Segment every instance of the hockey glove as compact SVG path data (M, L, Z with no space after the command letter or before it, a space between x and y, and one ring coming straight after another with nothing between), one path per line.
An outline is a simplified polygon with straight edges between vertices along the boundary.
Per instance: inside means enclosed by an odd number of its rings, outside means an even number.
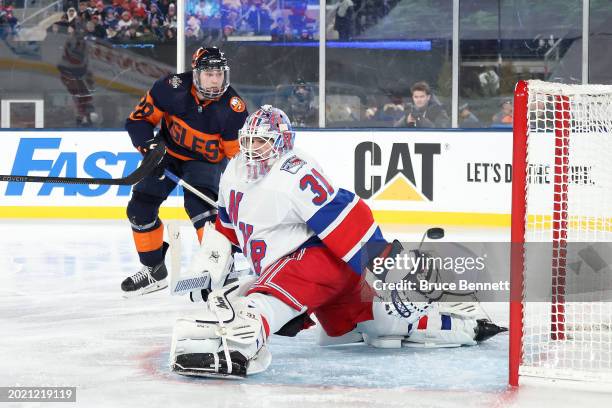
M144 142L143 146L137 146L138 151L144 156L148 154L157 147L160 142L157 138L153 138ZM165 176L164 171L166 167L166 156L164 156L156 168L151 171L150 176L154 177L160 180L163 180ZM164 153L165 155L165 148Z

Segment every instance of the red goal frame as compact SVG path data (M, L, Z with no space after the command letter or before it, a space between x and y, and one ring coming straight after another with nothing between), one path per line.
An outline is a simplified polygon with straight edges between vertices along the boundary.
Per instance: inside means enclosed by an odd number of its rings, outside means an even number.
M522 360L524 275L524 250L526 226L527 194L528 188L527 184L528 158L527 154L529 131L529 89L527 81L519 81L516 86L514 96L513 130L512 194L511 227L511 250L510 269L511 273L510 308L509 385L519 386L519 368ZM553 204L552 225L553 233L552 242L553 254L552 259L551 340L565 340L565 299L566 253L568 222L568 200L570 124L570 105L568 96L555 96L554 102L555 110L554 122L555 154L553 180Z

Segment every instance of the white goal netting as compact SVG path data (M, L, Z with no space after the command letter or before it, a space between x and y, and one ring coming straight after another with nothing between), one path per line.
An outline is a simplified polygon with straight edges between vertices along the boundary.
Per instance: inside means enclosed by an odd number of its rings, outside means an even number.
M532 375L557 378L612 380L612 154L612 86L587 86L554 84L529 80L527 108L527 147L526 216L523 310L523 356L519 371L521 375Z

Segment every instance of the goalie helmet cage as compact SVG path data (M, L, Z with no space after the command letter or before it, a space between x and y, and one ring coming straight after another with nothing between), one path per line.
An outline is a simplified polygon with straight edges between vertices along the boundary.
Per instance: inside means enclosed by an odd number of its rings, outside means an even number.
M519 376L524 376L604 382L612 381L612 310L611 293L612 271L609 264L602 270L578 271L567 249L578 243L606 243L612 247L612 86L598 85L568 85L533 80L518 82L514 97L513 174L512 179L510 331L509 385L518 386ZM539 285L545 285L546 295L539 299L532 293ZM530 242L541 242L545 246L529 245Z

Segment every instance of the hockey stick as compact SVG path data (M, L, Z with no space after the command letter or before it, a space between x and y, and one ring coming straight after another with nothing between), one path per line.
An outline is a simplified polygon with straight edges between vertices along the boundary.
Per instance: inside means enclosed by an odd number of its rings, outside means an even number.
M200 198L215 209L218 209L218 205L215 201L198 190L168 170L163 171L166 176L177 184L188 190L192 193Z
M154 168L158 166L162 159L165 153L165 147L164 143L159 143L155 148L145 155L139 167L126 177L120 178L91 178L38 176L4 175L0 175L0 181L13 182L30 182L53 183L78 184L111 185L133 185L142 179L151 172Z
M168 239L170 255L170 264L171 268L170 281L170 291L172 295L178 294L175 290L180 277L181 277L181 237L179 224L173 223L168 223L167 225Z

